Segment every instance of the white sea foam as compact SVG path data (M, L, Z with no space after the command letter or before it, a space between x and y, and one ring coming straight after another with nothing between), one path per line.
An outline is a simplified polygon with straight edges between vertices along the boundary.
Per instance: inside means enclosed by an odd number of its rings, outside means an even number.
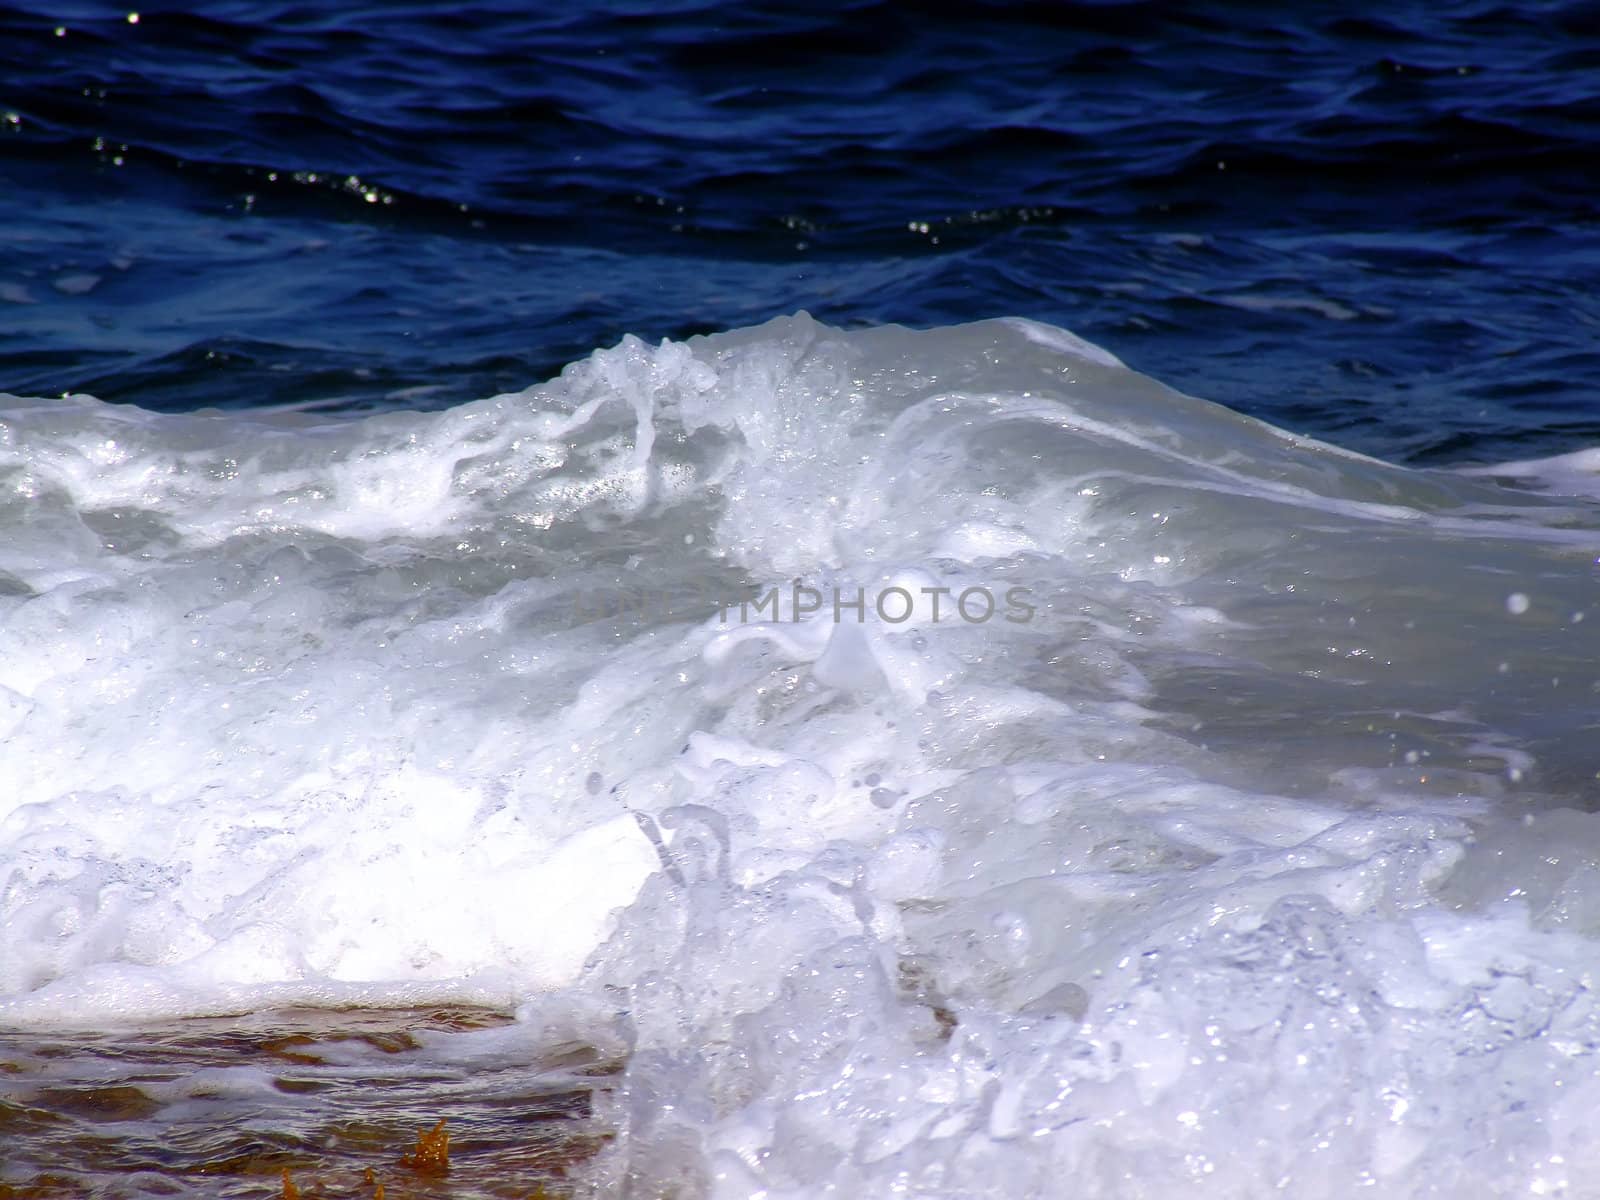
M284 1004L460 1000L520 1006L515 1030L449 1036L438 1052L468 1062L575 1036L630 1048L605 1117L619 1132L593 1184L638 1195L1479 1196L1589 1194L1600 1160L1589 1116L1600 1097L1600 837L1593 814L1600 619L1592 595L1600 516L1585 488L1538 492L1460 473L1407 471L1300 439L1161 387L1072 335L1028 322L838 333L800 317L678 345L625 340L542 386L440 412L337 421L301 414L160 416L80 398L0 404L0 1024L65 1027ZM799 584L830 596L1024 589L1029 618L888 620L870 604L799 614L760 603ZM653 589L752 600L750 615L604 603Z

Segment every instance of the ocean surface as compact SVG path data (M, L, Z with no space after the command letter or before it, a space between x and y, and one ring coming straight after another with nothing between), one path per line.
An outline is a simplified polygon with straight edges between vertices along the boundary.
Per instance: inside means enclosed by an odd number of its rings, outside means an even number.
M288 1169L310 1195L746 1197L1600 1197L1600 172L1600 7L1572 3L1253 6L1227 3L709 4L0 6L0 1196L275 1196ZM451 1172L430 1175L410 1146L440 1119L452 1130Z

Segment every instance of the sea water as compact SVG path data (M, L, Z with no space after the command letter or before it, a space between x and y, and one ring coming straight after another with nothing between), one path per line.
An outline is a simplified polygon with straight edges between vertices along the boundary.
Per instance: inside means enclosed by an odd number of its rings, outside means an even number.
M429 1033L426 1063L486 1073L587 1051L615 1065L589 1119L608 1139L574 1186L641 1196L1485 1197L1598 1194L1600 833L1597 798L1600 515L1594 454L1461 470L1405 469L1298 436L1164 386L1063 330L1025 320L842 332L802 315L682 342L623 339L541 385L433 412L339 418L289 411L154 413L86 398L0 400L0 1027L28 1036L297 1007L481 1005L515 1014L511 1025ZM197 1097L264 1095L257 1066L154 1092L140 1119L180 1124Z

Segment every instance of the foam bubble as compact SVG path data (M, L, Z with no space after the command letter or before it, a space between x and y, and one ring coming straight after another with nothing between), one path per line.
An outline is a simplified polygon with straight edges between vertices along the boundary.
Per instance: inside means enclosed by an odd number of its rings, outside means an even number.
M0 961L0 1023L73 1025L302 1003L477 1001L518 1007L520 1051L580 1035L629 1047L603 1118L618 1132L592 1182L645 1194L838 1195L1122 1193L1485 1195L1576 1187L1594 1162L1585 1122L1600 1087L1591 975L1600 875L1587 808L1597 622L1584 621L1600 525L1591 498L1503 486L1469 473L1411 472L1296 438L1164 388L1069 334L1027 322L841 333L799 317L677 345L625 340L541 386L440 412L333 421L294 414L159 416L88 400L0 402ZM999 599L985 620L951 606L977 589ZM904 621L872 601L890 588L915 598ZM482 1040L438 1051L486 1061L501 1053Z

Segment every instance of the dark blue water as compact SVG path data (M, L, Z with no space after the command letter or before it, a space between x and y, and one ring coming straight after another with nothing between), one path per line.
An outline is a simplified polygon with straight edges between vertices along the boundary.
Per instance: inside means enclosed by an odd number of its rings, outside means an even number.
M858 3L300 4L239 0L130 9L83 2L0 7L0 391L50 395L73 390L162 410L296 403L339 408L436 407L531 383L629 331L653 340L742 325L802 308L831 323L938 325L1016 313L1067 326L1177 387L1343 445L1411 462L1468 462L1559 452L1600 441L1600 6L1575 3L1312 3L1280 8L1228 3Z

